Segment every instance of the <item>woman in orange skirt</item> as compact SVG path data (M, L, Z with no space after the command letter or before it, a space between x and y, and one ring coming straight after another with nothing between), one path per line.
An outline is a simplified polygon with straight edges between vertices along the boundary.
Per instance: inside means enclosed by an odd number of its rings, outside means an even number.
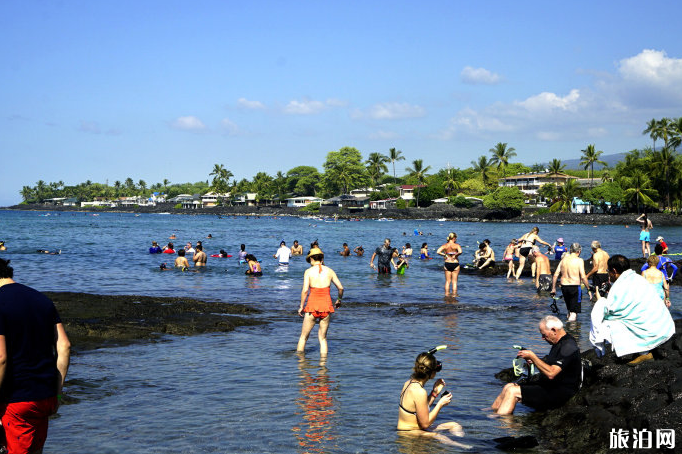
M318 336L320 344L320 357L326 357L328 349L326 336L332 312L340 306L343 293L343 287L336 274L332 269L323 265L324 253L317 247L312 247L305 260L312 265L304 274L304 280L298 312L303 319L302 329L297 348L297 352L304 352L307 339L314 325L319 322ZM338 295L336 302L332 303L330 292L331 282L337 287Z

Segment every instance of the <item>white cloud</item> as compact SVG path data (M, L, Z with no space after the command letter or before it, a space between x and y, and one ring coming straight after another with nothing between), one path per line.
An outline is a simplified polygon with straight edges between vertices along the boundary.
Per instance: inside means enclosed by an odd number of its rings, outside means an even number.
M369 134L369 138L373 140L394 140L400 138L400 135L394 132L390 131L379 130Z
M239 134L240 130L238 126L228 118L224 118L221 122L220 125L224 132L228 135L235 135Z
M665 51L644 50L637 55L620 60L613 73L592 73L595 83L561 93L544 91L519 100L500 102L477 108L463 108L450 119L446 127L435 135L444 141L464 136L489 139L499 136L502 131L509 136L515 135L524 140L531 136L541 141L584 140L595 138L613 138L618 134L625 134L636 125L642 126L643 119L659 116L674 116L674 112L682 109L682 59L668 57Z
M500 83L502 80L501 76L486 69L482 68L474 68L467 65L460 74L460 78L463 83L478 85L494 85Z
M285 106L284 111L286 114L307 115L316 114L326 109L326 104L320 101L305 98L301 100L292 100Z
M237 103L240 107L251 110L261 110L265 109L265 105L259 101L247 100L248 99L242 97L237 100Z
M202 131L206 129L206 127L203 122L196 117L192 116L183 116L179 117L170 124L173 128L181 130L192 131Z
M563 97L556 95L555 93L545 92L530 97L523 101L516 103L525 109L529 112L545 113L552 110L556 109L575 112L578 107L578 103L580 99L580 93L578 89L572 89L569 94Z
M426 112L424 108L418 105L414 105L407 103L389 102L391 103L382 103L376 104L365 111L357 109L351 113L351 118L358 119L368 118L376 120L391 120L413 118L417 118L425 116Z

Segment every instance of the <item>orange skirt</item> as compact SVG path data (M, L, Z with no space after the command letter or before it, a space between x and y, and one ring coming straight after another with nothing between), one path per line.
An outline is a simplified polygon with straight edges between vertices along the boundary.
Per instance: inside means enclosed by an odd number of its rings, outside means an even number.
M310 313L317 318L324 318L329 314L334 312L334 308L330 294L330 287L324 288L310 288L310 292L308 296L307 303L304 312Z

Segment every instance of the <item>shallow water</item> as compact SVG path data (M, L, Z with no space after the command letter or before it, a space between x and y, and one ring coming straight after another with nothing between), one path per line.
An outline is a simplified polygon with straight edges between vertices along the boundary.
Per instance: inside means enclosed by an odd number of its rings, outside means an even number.
M395 431L399 390L411 371L416 354L444 342L450 347L437 355L444 364L442 375L455 398L440 412L439 421L456 420L462 424L467 435L460 441L474 446L472 452L494 452L492 437L529 434L518 418L492 418L480 408L488 407L502 386L492 374L510 365L515 353L511 344L520 344L544 354L550 347L539 338L535 322L548 313L548 298L537 298L529 279L516 284L501 277L460 276L460 296L456 301L443 298L442 262L413 260L405 276L378 277L368 266L372 251L388 235L396 247L409 240L416 252L424 240L434 252L450 230L457 232L468 259L481 239L490 238L499 258L509 238L529 231L529 224L467 223L427 221L371 221L330 223L294 218L222 218L206 216L107 214L93 215L0 211L0 235L10 248L1 255L12 260L16 280L44 291L69 291L114 294L184 295L215 301L244 303L261 309L269 325L241 328L231 333L167 338L162 341L87 352L73 356L65 392L79 402L63 406L51 426L45 452L93 453L176 453L213 452L337 453L356 452L419 453L453 452L437 442L400 437ZM280 240L299 240L306 250L311 241L318 238L328 265L335 269L346 289L343 307L334 315L329 334L330 357L320 363L315 329L303 359L294 353L301 322L296 312L305 262L298 256L287 269L278 268L273 256ZM208 269L200 273L158 270L158 265L173 258L146 254L152 238L164 245L171 232L177 234L176 247L201 239L209 255L222 248L235 255L241 242L262 261L264 277L246 277L235 259L209 258ZM611 226L540 225L540 236L551 243L560 236L586 245L598 238L608 252L638 256L637 227ZM585 303L573 332L583 349L588 348L589 303ZM335 256L345 240L352 248L361 243L367 252L363 258ZM656 228L652 234L664 236L674 251L680 228ZM62 255L37 255L38 248L62 249ZM426 236L413 236L413 229L423 230ZM520 405L517 415L529 412ZM673 306L679 297L673 288Z

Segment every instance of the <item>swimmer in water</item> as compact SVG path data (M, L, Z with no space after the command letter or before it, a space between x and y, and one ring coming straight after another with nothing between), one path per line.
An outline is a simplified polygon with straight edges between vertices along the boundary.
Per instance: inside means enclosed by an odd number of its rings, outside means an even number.
M351 255L351 251L347 243L343 243L342 248L343 248L339 253L339 255L346 257Z
M291 250L291 254L292 256L297 255L302 255L303 253L303 249L302 245L299 244L298 240L294 240Z
M207 237L207 239L212 239L213 238L211 234L209 233Z
M57 251L51 251L43 249L40 249L35 252L52 255L60 255L61 253L61 249L60 249Z
M176 235L174 234L173 234L168 238L174 240L176 239Z
M185 268L189 268L189 263L185 256L185 251L184 249L180 249L179 251L178 249L178 256L175 260L174 265L176 267Z
M0 241L0 251L5 251L7 249L5 245L5 242L4 241Z
M444 257L445 289L445 296L457 296L457 290L458 276L460 271L458 257L463 253L461 246L456 243L457 236L454 232L450 232L447 238L447 242L438 248L437 254ZM450 287L452 287L452 291L450 294Z
M429 259L428 245L427 243L423 243L420 250L420 259Z
M240 250L238 254L238 258L240 263L245 263L246 261L246 256L248 255L245 249L245 244L241 244L240 246Z
M206 265L207 260L207 256L203 249L202 245L197 245L195 255L194 253L193 260L195 267L205 267Z
M515 275L514 260L515 255L518 254L517 239L512 239L506 248L503 254L503 261L508 264L508 269L507 278L509 278L513 275Z
M364 252L364 249L362 245L355 247L354 251L358 257L361 256L363 256Z
M305 272L298 313L303 319L303 324L297 347L297 352L304 353L307 340L314 325L319 322L318 337L320 345L320 357L327 357L328 349L326 336L332 313L341 305L344 289L335 272L330 268L323 265L324 253L318 248L312 248L305 259L312 265ZM337 301L333 305L330 294L331 282L337 287L338 292Z
M445 391L432 410L430 406L435 402L437 397L445 387L445 381L441 379L436 380L430 393L425 390L425 384L431 379L435 378L437 372L441 370L442 366L431 353L423 352L417 356L410 379L404 383L399 400L399 416L397 428L400 435L426 436L437 440L444 444L457 446L461 448L469 448L470 446L463 445L440 433L437 431L447 431L451 434L460 437L465 435L461 425L453 421L439 424L434 427L434 423L442 408L450 403L452 399L452 393Z
M406 257L411 257L413 253L413 251L410 243L409 242L405 244L402 249L402 254Z
M260 264L257 260L255 256L251 254L246 254L245 260L248 266L247 270L246 270L245 274L249 275L258 276L262 276L262 269Z
M409 268L409 264L406 259L403 255L399 255L397 263L394 256L391 260L393 265L396 270L396 274L400 275L404 275L407 268Z

